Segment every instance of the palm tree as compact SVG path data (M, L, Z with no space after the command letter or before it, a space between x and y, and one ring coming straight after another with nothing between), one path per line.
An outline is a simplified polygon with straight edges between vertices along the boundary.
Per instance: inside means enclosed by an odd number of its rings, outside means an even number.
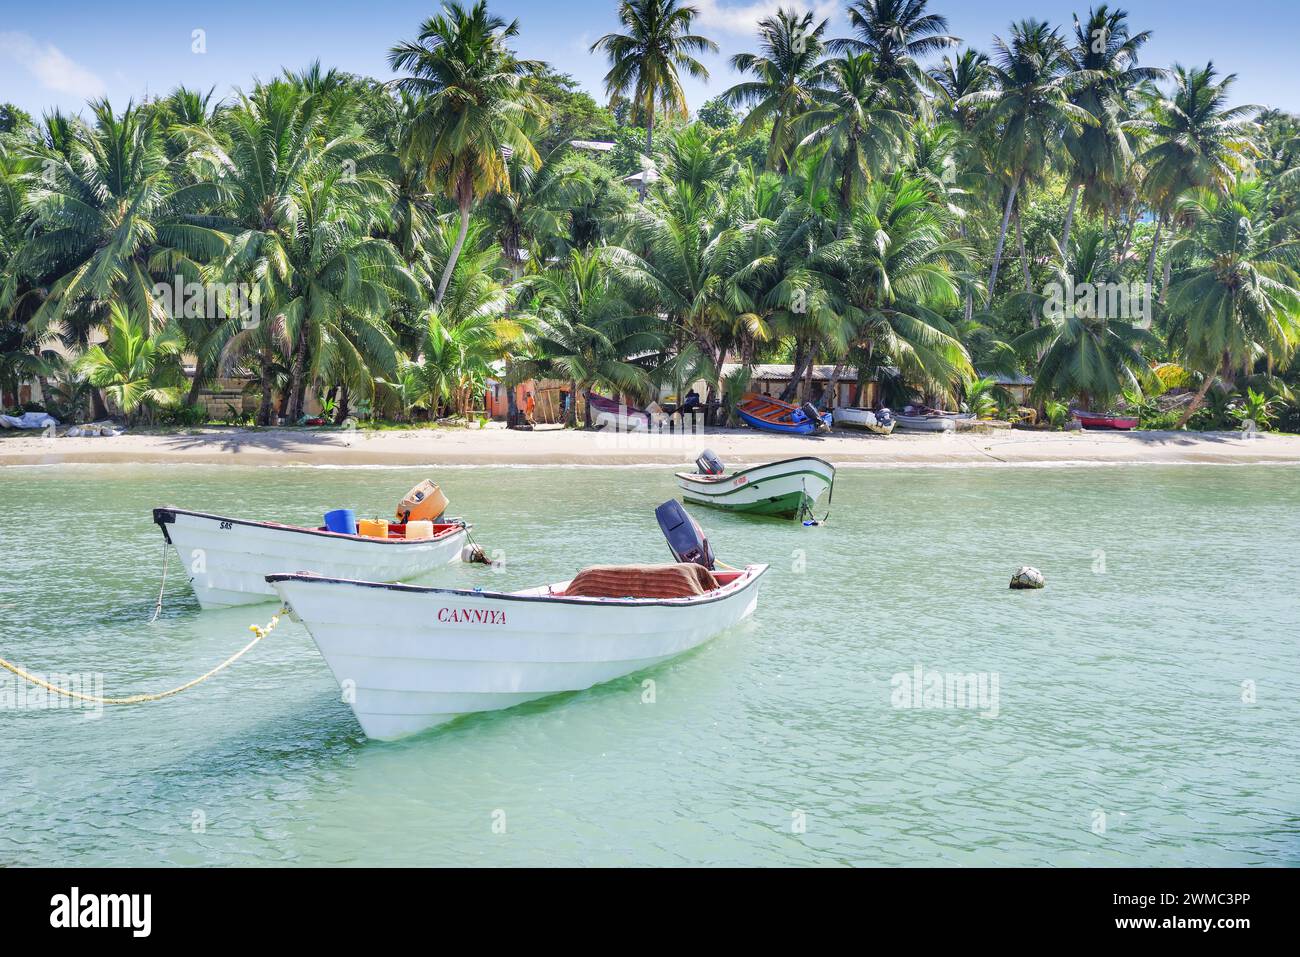
M541 162L525 129L526 120L543 109L538 99L526 90L525 79L540 68L540 64L516 58L506 42L518 35L518 21L507 22L488 13L486 0L480 0L469 10L454 0L445 4L442 13L425 21L416 40L399 44L390 50L390 67L412 74L392 82L398 90L418 98L418 111L411 121L407 150L423 164L429 184L436 183L455 204L460 216L460 236L439 281L433 305L440 305L468 230L471 210L478 198L509 187L507 160L515 153L537 167Z
M1011 345L1027 363L1037 362L1034 392L1036 399L1077 396L1083 408L1104 411L1116 397L1150 387L1154 379L1141 349L1160 344L1154 336L1135 322L1138 316L1114 310L1101 290L1122 282L1122 277L1100 230L1090 230L1077 238L1073 249L1057 263L1053 280L1058 296L1052 297L1031 293L1026 295L1029 305L1044 316L1045 322L1015 339ZM1069 295L1074 290L1097 290L1095 295Z
M482 223L473 222L440 308L426 310L421 317L417 359L400 362L399 381L406 399L424 405L435 416L440 405L451 404L463 415L491 372L493 363L510 357L530 328L525 320L507 315L511 301L510 290L503 284L502 247L486 241L487 231ZM431 259L439 267L449 256L455 241L454 230L448 226L433 238Z
M127 416L128 424L140 406L170 405L179 401L183 376L179 362L183 346L182 339L172 326L150 335L147 320L133 316L119 303L110 306L107 341L90 347L76 363L77 370L85 374L90 384L103 390Z
M286 339L293 343L289 388L288 418L294 422L301 416L305 388L326 373L347 386L350 392L372 395L375 375L394 375L396 368L393 331L387 321L395 300L420 301L422 292L394 247L387 240L370 236L370 228L378 219L377 206L390 198L384 180L371 174L326 168L302 187L300 219L285 248L289 280L275 304L284 324Z
M563 268L549 270L532 280L537 328L528 346L529 350L514 365L511 381L545 377L569 380L574 401L570 404L568 425L576 425L577 397L597 387L642 398L649 393L651 378L643 357L657 355L665 342L658 317L637 313L618 288L605 251L584 252L573 250ZM592 425L588 405L585 424Z
M306 186L328 174L350 173L366 145L355 127L344 132L334 129L321 101L298 84L276 79L239 96L238 103L223 115L218 132L193 131L204 151L216 163L224 192L222 228L232 235L226 255L207 272L212 278L248 283L263 319L251 328L234 316L210 323L206 331L190 330L199 363L196 378L249 353L257 353L262 392L258 424L270 425L277 350L282 348L292 363L306 340L286 331L282 305L294 298L292 249L306 213Z
M1065 45L1056 29L1041 21L1029 19L1012 25L1010 44L997 36L994 41L995 58L988 67L996 88L968 93L956 105L985 111L980 123L983 132L996 140L994 172L1008 183L1004 211L993 256L987 294L991 308L1010 219L1017 199L1030 171L1044 169L1053 161L1054 147L1067 127L1098 123L1086 110L1068 101L1076 79Z
M1273 365L1288 362L1300 344L1300 276L1297 272L1296 216L1276 221L1267 204L1267 190L1257 181L1232 184L1226 194L1203 188L1184 201L1183 212L1193 225L1190 234L1173 246L1169 255L1189 264L1176 280L1168 302L1169 341L1181 357L1182 366L1203 373L1203 384L1177 426L1182 427L1200 406L1218 374L1227 379L1241 371L1251 371L1260 360Z
M822 176L837 181L841 206L847 211L863 188L900 153L909 121L908 115L896 107L885 86L876 79L877 66L871 53L834 58L825 65L828 93L799 119L800 130L807 130L799 146L820 155Z
M1201 68L1172 67L1174 89L1171 96L1158 97L1152 105L1150 120L1138 124L1152 144L1140 157L1147 174L1142 189L1159 214L1148 265L1147 282L1152 286L1162 227L1169 220L1180 197L1189 190L1205 188L1226 192L1257 150L1250 136L1253 131L1249 118L1259 107L1247 105L1233 107L1227 106L1236 75L1227 75L1220 80L1212 62Z
M695 79L708 80L708 70L693 54L718 51L715 41L690 32L698 9L674 0L623 0L619 7L619 19L626 32L606 34L591 45L590 52L601 50L607 54L611 67L605 77L606 90L612 103L627 101L632 106L634 120L646 125L646 154L652 154L656 108L685 118L688 110L678 71L684 71Z
M958 102L971 93L988 89L992 81L989 71L989 59L987 55L974 49L965 49L955 59L945 54L940 65L929 70L930 79L945 103L950 116L965 132L970 133L974 128L976 116L969 108L957 106Z
M166 153L163 133L147 112L130 104L119 117L107 101L92 102L93 127L78 123L61 130L59 147L39 143L30 147L32 159L44 170L28 191L28 205L37 229L13 261L14 272L32 279L50 277L47 295L31 319L33 333L42 336L52 323L62 322L70 339L84 343L113 303L129 311L153 328L168 320L152 293L156 277L197 276L198 264L215 258L225 250L225 237L204 223L203 215L223 198L222 188L210 181L187 181L182 168L191 158L189 150L172 159Z
M960 43L960 39L946 34L948 23L944 16L926 13L927 0L859 0L848 5L848 15L855 37L832 40L828 46L834 53L871 54L875 80L890 87L892 91L917 108L922 108L922 89L933 89L933 81L919 65L919 60Z
M536 254L544 261L547 257L566 255L572 236L570 218L573 210L594 199L595 184L588 176L588 168L576 161L570 144L562 143L548 152L536 167L517 154L508 163L510 188L496 192L487 204L486 214L496 226L504 257L516 277L523 272L526 263Z
M1068 51L1072 70L1085 79L1075 88L1070 101L1097 118L1098 124L1065 128L1065 147L1071 163L1068 185L1070 193L1060 246L1067 251L1075 213L1081 193L1085 207L1096 210L1109 204L1114 187L1122 185L1134 160L1123 122L1125 103L1141 84L1164 78L1165 70L1137 66L1140 49L1150 40L1151 32L1130 33L1126 12L1103 5L1090 11L1086 25L1075 18L1075 43Z
M973 373L968 354L957 337L957 331L943 316L960 305L960 280L972 252L964 243L951 239L951 217L944 204L935 200L925 182L899 175L873 183L853 213L847 233L817 250L812 257L848 326L847 336L853 349L869 358L884 355L911 381L923 382L931 392L951 393L958 384Z
M723 101L734 106L750 108L740 128L740 135L749 136L770 122L771 130L767 159L767 167L785 174L794 144L793 126L797 118L813 106L824 82L823 35L829 23L824 19L815 25L812 13L779 9L776 14L759 20L760 53L740 53L731 58L731 67L739 73L755 75L755 79L736 84L722 94Z

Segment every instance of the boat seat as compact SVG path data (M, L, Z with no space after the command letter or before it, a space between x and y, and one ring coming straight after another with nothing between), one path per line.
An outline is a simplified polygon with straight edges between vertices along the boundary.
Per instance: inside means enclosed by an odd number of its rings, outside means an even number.
M615 565L593 566L579 572L564 590L565 597L645 598L655 599L688 598L702 595L721 587L712 572L700 565L691 563L680 563L668 565Z

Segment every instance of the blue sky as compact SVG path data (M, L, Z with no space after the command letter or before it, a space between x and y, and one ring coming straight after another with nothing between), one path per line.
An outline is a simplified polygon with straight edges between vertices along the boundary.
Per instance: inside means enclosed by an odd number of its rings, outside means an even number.
M113 3L50 0L44 3L7 3L0 29L0 100L9 100L36 115L53 106L76 112L90 96L107 95L115 103L167 91L180 83L204 89L215 85L220 96L285 67L299 69L317 57L326 65L387 80L386 52L395 41L413 37L420 22L436 8L433 0L374 0L368 3L288 0L230 0L189 5L123 0ZM1194 0L1134 0L1125 4L1135 28L1155 31L1143 62L1158 66L1214 60L1223 72L1237 72L1236 100L1300 111L1300 72L1296 68L1300 4L1242 0L1230 5ZM494 0L490 8L503 17L520 19L522 35L516 45L521 55L550 61L602 99L603 60L587 52L593 40L616 27L616 0ZM714 78L709 84L687 84L692 107L723 89L735 79L726 64L729 55L752 47L755 21L778 6L778 0L693 0L700 12L699 29L719 42L721 53L706 59ZM1032 15L1065 25L1087 4L1047 0L932 0L931 10L949 17L951 31L970 44L986 49L994 33L1005 35L1010 21ZM832 17L832 35L844 35L841 1L813 2L814 9ZM192 32L205 31L206 53L192 52Z

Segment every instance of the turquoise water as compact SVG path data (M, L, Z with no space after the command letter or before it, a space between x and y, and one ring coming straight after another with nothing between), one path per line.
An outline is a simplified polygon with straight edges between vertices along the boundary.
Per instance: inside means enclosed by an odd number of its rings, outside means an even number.
M755 620L654 671L390 744L366 742L304 629L289 621L229 672L173 700L102 713L13 707L14 681L0 719L0 865L333 864L1297 865L1300 861L1300 651L1295 564L1300 532L1300 471L1291 468L1182 466L1169 468L840 470L830 522L821 528L696 510L723 559L771 561ZM172 555L165 611L151 626L162 549L149 509L167 503L256 518L315 523L329 507L385 512L426 470L71 466L0 469L0 654L36 672L103 672L108 695L163 689L201 673L242 645L275 605L201 613ZM504 550L505 571L453 566L440 579L458 585L513 588L567 578L581 564L666 559L651 508L674 493L667 469L470 469L433 473L488 548ZM977 707L899 707L901 681L921 672L975 674L986 683ZM1024 562L1044 570L1045 592L1009 592L1009 574Z

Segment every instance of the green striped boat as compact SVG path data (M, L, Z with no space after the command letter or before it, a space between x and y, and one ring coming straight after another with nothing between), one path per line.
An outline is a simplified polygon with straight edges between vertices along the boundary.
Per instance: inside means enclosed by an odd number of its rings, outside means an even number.
M751 514L796 518L808 512L820 497L832 487L835 470L833 465L817 457L801 457L742 469L731 474L711 475L695 473L675 473L685 502Z

